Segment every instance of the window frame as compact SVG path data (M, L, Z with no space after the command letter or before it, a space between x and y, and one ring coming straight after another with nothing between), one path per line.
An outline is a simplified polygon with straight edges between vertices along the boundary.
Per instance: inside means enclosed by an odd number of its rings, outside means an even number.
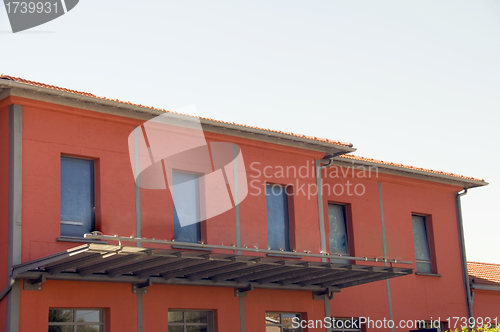
M435 256L434 247L434 240L432 228L432 219L431 215L419 213L412 213L411 217L412 224L413 246L415 258L415 274L426 275L433 275L437 274L436 260ZM423 218L424 229L426 237L426 242L429 253L429 260L417 259L416 255L415 240L415 235L413 231L413 217L418 217ZM426 264L430 265L430 272L426 271L418 270L417 263Z
M416 323L418 321L418 326L416 326L411 330L409 331L415 331L426 330L426 331L435 329L437 332L441 332L449 330L450 329L446 328L445 327L446 322L439 322L439 326L438 328L434 327L433 323L436 321L431 321L423 320L424 324L419 324L423 321L419 321L417 319Z
M353 319L357 320L359 325L359 328L355 329L356 328L344 328L346 327L341 328L333 327L330 329L329 330L333 332L363 332L364 330L364 326L361 325L361 323L359 323L359 317L356 318L352 317L332 317L330 318L335 319L335 321L341 320L345 322L346 321L350 321Z
M293 187L289 185L284 184L265 182L264 194L266 199L266 212L267 242L267 246L269 250L291 251L295 244L295 239L293 236L292 231L294 228L294 216L293 212L294 204L292 197L293 197ZM272 195L267 195L267 190L268 186L273 187L280 187L286 196L286 205L285 209L282 210L286 212L286 217L284 234L285 240L285 244L284 248L273 249L270 245L269 213L268 197Z
M325 234L327 246L328 253L332 255L338 255L338 253L332 253L330 245L330 236L331 232L330 229L329 206L332 205L342 206L344 215L344 223L346 231L347 245L346 247L348 251L347 256L355 257L355 251L353 231L351 204L342 202L334 201L327 201L325 213L326 215L325 222ZM335 259L331 263L341 262L341 260ZM346 260L350 264L354 263L352 261Z
M198 214L200 214L202 209L202 199L201 190L202 186L203 174L177 169L172 169L172 183L174 180L174 174L177 173L190 175L197 176L198 184L197 193L198 195L197 199L198 209ZM185 227L195 226L197 233L196 238L197 236L197 242L188 242L191 243L199 243L204 242L204 222L205 221L201 220L198 222ZM176 238L176 215L175 202L172 196L173 216L173 221L174 225L173 229L174 235L174 240L180 242L187 242L185 241L181 241ZM175 193L174 185L172 185L172 194L174 197Z
M280 322L281 323L272 325L267 323L267 319L265 324L266 328L266 332L267 331L267 327L279 327L280 331L281 332L283 331L283 328L293 328L291 324L286 324L282 323L282 315L285 314L293 314L298 316L300 321L304 320L303 319L303 314L299 312L287 312L277 311L279 312L271 311L266 311L265 314L279 314L280 316ZM303 331L302 327L299 326L298 328L294 328L294 330L298 332L302 332Z
M215 332L215 315L214 310L198 309L168 309L168 313L173 312L183 312L183 322L179 323L175 322L175 323L168 322L167 330L171 326L183 326L183 332L186 332L186 328L189 326L196 326L207 327L207 332ZM207 323L187 323L185 312L207 312Z
M52 308L53 307L49 308L49 314L51 310L69 310L73 311L73 322L48 322L48 327L55 326L73 326L73 332L76 332L76 327L79 326L89 326L87 325L93 326L97 325L101 328L99 332L106 332L106 313L104 308L76 308L72 307L66 308L56 307ZM77 316L75 312L79 310L83 311L92 310L99 311L100 322L76 322L75 320Z
M78 160L87 161L91 163L90 184L90 196L91 203L90 212L91 216L90 227L89 233L97 230L97 226L98 222L96 216L97 204L98 198L99 200L97 178L98 160L94 158L61 154L59 158L59 169L60 177L59 175L60 183L59 190L60 196L60 219L59 228L60 240L86 240L81 236L77 236L64 234L62 227L64 225L72 225L71 221L67 221L63 220L62 215L62 188L63 184L62 179L62 165L63 159L73 159Z

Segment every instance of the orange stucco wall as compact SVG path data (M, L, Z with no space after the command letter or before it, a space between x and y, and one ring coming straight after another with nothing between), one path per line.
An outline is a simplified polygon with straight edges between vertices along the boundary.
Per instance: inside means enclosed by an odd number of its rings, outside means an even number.
M60 155L79 156L96 160L96 227L105 234L136 235L135 213L135 187L128 151L128 136L141 121L13 97L13 102L23 105L23 210L22 261L26 262L75 247L75 243L56 241L60 234ZM437 276L410 275L390 281L395 319L428 319L432 317L467 316L461 273L454 195L461 188L378 173L362 178L358 170L339 177L324 176L324 182L332 186L352 184L364 189L363 195L330 192L324 195L325 227L328 233L327 202L348 203L352 228L352 254L356 256L380 257L384 256L378 185L382 182L382 190L388 257L415 262L411 218L412 213L429 214L431 222ZM322 158L322 153L206 132L207 141L225 141L237 143L242 150L249 184L249 196L240 204L241 242L243 246L267 248L267 228L266 199L263 189L264 183L275 183L290 186L294 192L291 207L292 250L320 253L317 195L300 189L313 187L315 183L313 168L314 160ZM114 331L134 331L137 323L137 299L129 284L47 281L41 291L21 291L21 331L44 330L47 325L48 307L105 307L109 327ZM231 288L154 285L143 295L144 331L157 331L167 326L167 308L186 309L213 309L216 314L217 331L239 331L239 302ZM245 319L248 332L265 332L264 312L269 311L301 312L306 319L323 319L325 302L313 300L310 292L254 290L245 299ZM343 290L331 299L331 315L339 317L369 317L373 319L389 318L386 281L380 281ZM142 237L173 239L173 204L169 190L141 190ZM235 209L203 222L204 242L211 244L231 245L236 243ZM303 176L298 179L292 174L277 173L279 167L303 167ZM0 139L0 165L5 166L5 144ZM6 204L0 198L0 218L4 219ZM0 107L0 126L4 126L5 110ZM0 174L0 184L7 180ZM1 198L6 194L0 189Z

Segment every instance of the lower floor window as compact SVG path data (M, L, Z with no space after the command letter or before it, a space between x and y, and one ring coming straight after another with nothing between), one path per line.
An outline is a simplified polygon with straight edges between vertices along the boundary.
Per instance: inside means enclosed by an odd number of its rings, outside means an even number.
M186 310L168 310L168 332L214 332L214 320L212 311Z
M104 309L49 309L49 315L48 332L104 332Z
M270 312L266 312L266 332L301 332L302 330L300 327L301 315L297 313L286 313Z
M444 331L446 329L443 329L444 322L434 321L416 321L415 324L415 329L409 331L415 331L422 330L440 332Z
M342 332L361 332L361 326L358 318L344 318L332 317L331 323L332 327L331 331Z

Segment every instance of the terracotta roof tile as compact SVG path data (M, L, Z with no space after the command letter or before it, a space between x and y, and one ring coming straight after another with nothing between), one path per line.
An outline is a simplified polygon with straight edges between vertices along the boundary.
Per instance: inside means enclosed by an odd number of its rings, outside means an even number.
M142 107L158 111L180 114L176 112L149 106L128 102L102 97L89 93L68 89L33 81L28 80L3 74L0 74L0 79L4 79L14 81L20 83L61 91L72 93L89 97L97 98L103 100L118 102L119 103ZM439 171L417 167L379 160L352 155L342 155L341 158L364 161L385 165L395 166L412 170L416 170L431 173L450 176L468 180L481 181L485 180L472 177L446 172ZM346 143L330 139L304 135L259 127L240 124L207 118L201 117L199 118L220 123L235 125L240 127L256 129L296 137L304 138L316 141L348 147L353 147L353 143Z
M371 158L367 158L350 154L338 156L341 158L363 161L384 165L394 166L408 169L412 170L416 170L435 174L444 175L455 177L463 179L478 181L483 181L485 180L468 176L461 175L453 173L434 170L397 163L384 161Z
M500 264L487 263L477 262L467 262L469 277L472 281L473 279L475 284L493 285L500 285Z
M112 99L95 95L91 93L83 92L69 89L46 84L17 77L9 76L10 75L0 74L0 78L34 86L72 93L89 97L97 98L103 100L118 102L119 103L142 107L159 111L180 114L176 112L149 106L123 101L116 99ZM255 129L297 137L304 138L316 141L348 147L353 147L353 143L347 143L329 139L303 135L290 132L286 132L278 130L274 130L260 127L237 124L233 122L227 122L208 118L200 117L202 119L213 121L221 123L234 125L242 127ZM189 116L188 114L182 114Z

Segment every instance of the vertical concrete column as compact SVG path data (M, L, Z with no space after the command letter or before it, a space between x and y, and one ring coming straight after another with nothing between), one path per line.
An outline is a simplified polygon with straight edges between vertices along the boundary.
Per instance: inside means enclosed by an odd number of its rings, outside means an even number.
M233 145L233 163L234 185L234 201L239 203L239 185L238 162L238 147L235 145ZM239 204L235 204L235 212L236 234L236 246L241 248L241 239L240 216L240 209ZM240 327L240 332L245 332L245 318L244 301L244 297L239 297L239 305ZM237 254L240 255L242 251L238 251Z
M141 238L142 223L141 214L141 198L140 179L139 175L135 180L135 199L136 221L136 237ZM139 139L140 139L139 135L141 127L137 127L134 131L134 168L136 175L140 169L140 154L139 147L140 149ZM137 332L143 332L143 294L137 293ZM136 247L141 247L142 243L136 241Z
M10 105L9 108L9 221L8 266L10 274L12 266L21 263L22 233L22 131L23 127L22 122L23 118L21 105ZM20 281L16 281L13 286L7 297L7 305L6 332L19 332L20 304Z
M382 183L379 182L378 185L379 201L381 221L382 232L383 244L384 257L387 258L387 246L385 226L385 221L383 203L382 187ZM394 321L393 312L392 298L391 293L390 283L389 279L386 279L386 284L388 301L390 320ZM385 266L389 266L387 262L385 262ZM394 326L390 331L394 332Z

